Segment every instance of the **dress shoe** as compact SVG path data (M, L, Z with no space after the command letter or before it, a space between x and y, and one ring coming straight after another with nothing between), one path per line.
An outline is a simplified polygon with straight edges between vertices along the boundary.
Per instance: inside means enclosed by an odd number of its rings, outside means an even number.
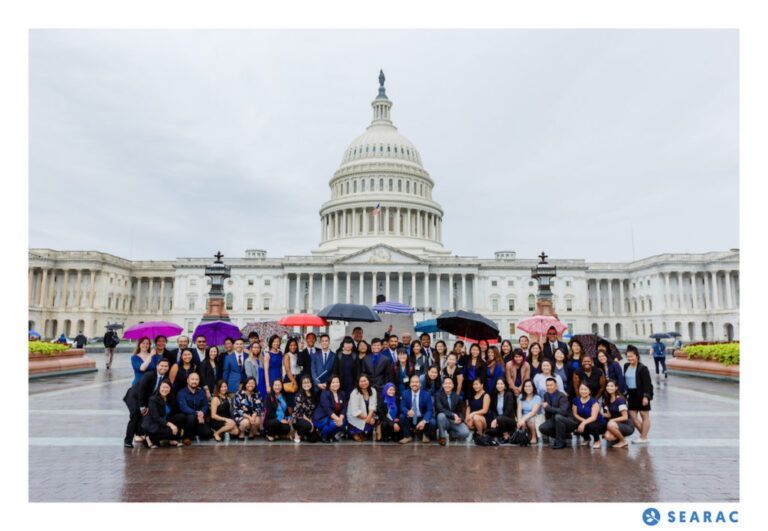
M411 442L413 440L409 437L405 437L399 441L399 444L407 444Z
M423 435L422 438L422 443L426 444L430 443L430 439L427 435Z
M438 441L440 446L445 446L447 442L446 439L447 438L441 437Z

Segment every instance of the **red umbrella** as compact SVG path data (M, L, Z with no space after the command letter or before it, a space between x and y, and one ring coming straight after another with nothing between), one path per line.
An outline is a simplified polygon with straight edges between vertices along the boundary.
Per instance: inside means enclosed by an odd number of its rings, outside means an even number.
M311 327L315 326L320 327L328 326L328 321L321 317L311 314L292 314L281 318L278 322L279 325L286 326Z

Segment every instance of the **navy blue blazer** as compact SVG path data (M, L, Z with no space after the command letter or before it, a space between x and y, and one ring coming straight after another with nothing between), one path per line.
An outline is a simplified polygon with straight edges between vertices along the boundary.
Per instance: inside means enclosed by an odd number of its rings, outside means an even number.
M429 422L433 417L433 403L432 398L429 392L422 389L419 392L419 410L422 416L422 420ZM403 394L400 404L400 411L401 417L407 417L408 411L412 409L413 401L413 391L410 389Z
M188 387L184 387L177 395L177 402L180 411L185 414L193 415L200 411L207 415L209 408L209 404L205 393L201 388L197 388L194 394L190 392Z
M317 350L311 360L311 377L316 388L320 384L325 384L330 379L336 358L336 354L332 351L328 352L326 363L323 365L323 355L322 350Z
M334 412L336 402L331 391L327 389L321 393L319 403L313 414L313 422L319 422L331 416ZM339 401L341 405L340 414L346 415L346 398L344 392L340 389L337 393Z
M247 379L244 367L245 361L248 356L244 351L242 355L243 366L238 365L237 358L237 354L234 352L225 356L222 368L222 378L227 384L229 393L237 393L239 385Z

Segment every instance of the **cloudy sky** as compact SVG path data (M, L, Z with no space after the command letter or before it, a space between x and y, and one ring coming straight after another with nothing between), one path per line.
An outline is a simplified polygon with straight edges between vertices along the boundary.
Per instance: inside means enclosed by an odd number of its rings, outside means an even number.
M738 247L738 34L729 30L624 30L220 31L101 31L37 30L30 33L30 247L102 250L131 259L170 259L183 256L207 256L220 249L228 256L242 256L246 248L264 248L270 256L307 253L319 244L319 206L330 197L328 183L346 147L369 124L379 68L385 70L394 123L418 148L435 183L434 198L444 207L443 243L456 254L491 257L494 250L515 249L520 257L532 257L544 248L553 257L618 262L665 252L701 252Z

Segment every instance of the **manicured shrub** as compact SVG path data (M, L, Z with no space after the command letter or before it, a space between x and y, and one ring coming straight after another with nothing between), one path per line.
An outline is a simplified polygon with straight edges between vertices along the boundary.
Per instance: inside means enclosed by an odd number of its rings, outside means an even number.
M739 348L740 346L738 342L730 343L719 343L704 345L697 345L693 344L684 346L682 350L687 355L688 359L698 359L716 361L726 366L735 365L739 365Z
M51 355L55 353L64 351L70 348L68 345L57 344L40 341L29 341L28 344L29 354L34 354Z

